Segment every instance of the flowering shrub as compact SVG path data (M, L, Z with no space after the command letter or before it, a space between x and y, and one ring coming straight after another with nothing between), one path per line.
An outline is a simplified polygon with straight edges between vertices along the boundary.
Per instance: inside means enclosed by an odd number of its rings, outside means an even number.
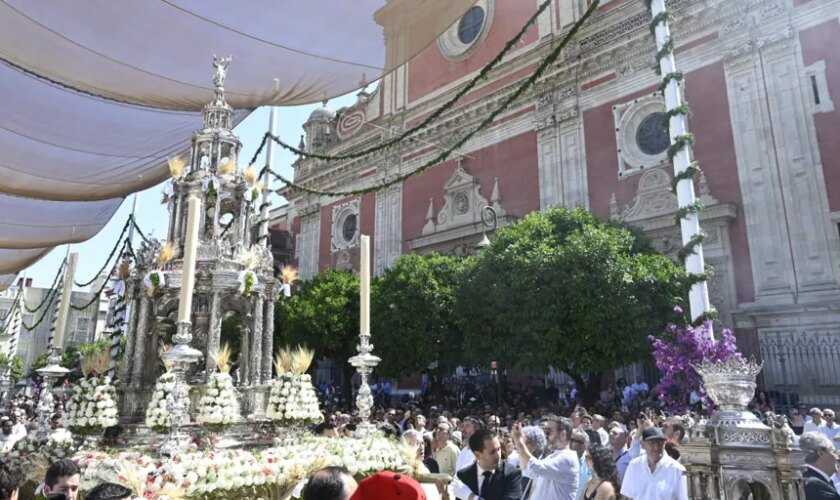
M707 322L701 327L681 327L674 324L668 324L662 338L649 337L654 349L653 355L658 369L662 371L663 377L654 390L669 411L679 414L686 412L690 404L692 392L702 397L706 409L714 409L715 405L704 392L702 377L693 367L705 360L713 362L725 361L733 357L740 359L741 355L737 350L736 339L730 330L724 329L717 340L712 338L711 323Z

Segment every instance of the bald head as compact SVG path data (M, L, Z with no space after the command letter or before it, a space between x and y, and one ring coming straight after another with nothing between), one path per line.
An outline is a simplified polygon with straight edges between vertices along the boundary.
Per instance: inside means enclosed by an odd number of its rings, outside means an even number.
M348 500L353 493L357 489L358 485L348 469L344 467L331 466L319 470L312 474L302 492L302 497L308 500Z

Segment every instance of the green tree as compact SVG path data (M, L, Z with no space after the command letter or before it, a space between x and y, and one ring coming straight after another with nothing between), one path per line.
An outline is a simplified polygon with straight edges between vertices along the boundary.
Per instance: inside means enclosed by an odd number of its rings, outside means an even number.
M31 364L30 367L29 377L35 375L37 370L46 366L47 366L50 353L47 351L38 356Z
M355 370L346 361L355 354L359 331L359 278L352 273L345 271L330 269L302 283L295 294L288 300L284 301L279 314L282 324L279 337L276 337L275 350L285 345L305 345L315 350L316 358L326 357L334 359L342 368L344 376L344 394L350 395L350 380Z
M10 377L13 382L18 382L24 379L25 375L25 368L21 357L16 355L12 358L11 362Z
M423 256L416 254L407 254L399 258L376 282L375 292L372 297L372 333L377 355L383 360L375 371L382 376L396 378L408 376L435 363L435 371L443 373L461 364L463 335L455 306L461 278L469 268L473 259L437 254Z
M673 315L673 307L685 297L687 288L683 271L671 260L655 251L647 241L613 221L605 221L581 209L552 208L543 213L533 213L513 225L499 230L493 243L479 255L477 266L462 284L459 306L465 317L465 345L469 360L476 365L485 366L495 359L501 366L543 371L551 366L566 373L576 382L586 404L592 404L600 390L602 373L636 361L651 351L647 336L660 333Z

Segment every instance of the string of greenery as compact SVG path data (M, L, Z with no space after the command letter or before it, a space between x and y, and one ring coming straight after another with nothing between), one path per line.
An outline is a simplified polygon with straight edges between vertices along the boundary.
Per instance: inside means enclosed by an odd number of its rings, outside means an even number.
M298 184L265 166L262 172L267 172L294 190L316 195L339 197L363 195L381 190L402 182L411 177L418 175L431 167L446 161L453 152L459 149L478 133L487 127L528 89L556 62L563 50L587 21L597 10L599 0L594 0L581 17L570 29L553 49L546 56L531 75L510 95L475 128L463 136L448 148L413 171L397 176L388 181L364 188L340 191L330 191L311 188ZM254 165L267 139L278 140L272 134L266 133L260 146L248 166Z
M354 159L366 156L376 152L381 151L406 139L425 129L447 111L453 108L458 101L466 95L480 82L487 79L489 74L513 48L517 46L531 26L535 24L539 16L549 7L553 0L544 0L535 13L531 16L518 33L514 37L507 41L503 49L487 64L481 69L477 75L460 88L456 94L435 111L418 124L410 128L404 132L375 146L358 151L332 155L320 154L309 151L305 151L283 141L277 137L273 137L276 143L283 148L295 154L305 157L331 161L337 161Z
M48 292L37 306L33 308L29 308L26 304L24 299L22 302L26 311L32 313L37 312L46 302L50 294L55 292L57 288L56 286L60 277L63 271L66 266L66 259L63 259L58 270L50 287L50 292Z
M48 313L52 311L50 306L54 303L56 298L60 294L56 293L52 293L49 301L46 307L44 307L42 312L40 316L35 323L31 325L27 325L24 321L22 321L22 327L28 331L31 331L38 327L45 319ZM61 281L65 277L63 272L61 275ZM60 287L53 289L57 291L61 288Z
M117 240L108 257L98 272L94 276L93 278L86 282L82 283L74 281L74 284L79 287L85 287L90 285L99 278L108 266L112 259L116 254L117 250L119 249L124 237L130 226L133 218L129 216L125 223Z
M83 311L87 309L92 305L99 300L103 292L108 285L109 280L105 280L102 285L89 301L82 306L76 306L71 303L70 307L75 310L79 311ZM128 239L126 238L123 242L121 250L121 254L125 253L126 248L128 245ZM112 273L116 270L119 265L119 262L115 262L112 269Z
M667 149L667 156L672 163L681 151L688 149L690 154L690 149L695 143L694 135L689 133L674 137L672 145ZM675 175L672 181L672 191L676 193L679 182L693 182L700 173L700 168L697 161L693 161L682 171ZM691 255L697 254L697 248L705 238L705 233L701 231L693 236L681 248L677 253L678 259L684 264L686 259ZM669 35L665 42L656 54L656 63L654 69L658 75L662 75L661 64L662 58L673 57L674 45L674 37ZM680 225L682 220L693 214L699 214L704 207L701 199L696 199L693 203L679 208L675 216L676 225ZM650 31L652 36L656 37L656 29L661 25L667 29L667 24L674 17L666 9L654 16L650 24ZM659 89L663 94L668 86L673 82L678 85L685 80L685 73L681 71L673 71L662 76L662 82ZM709 281L714 273L712 266L706 265L703 273L689 273L688 279L690 286ZM690 107L686 101L680 105L667 111L666 120L670 123L670 118L681 115L688 117L691 113ZM702 313L692 322L695 326L700 325L707 321L716 319L717 311L712 307L709 311ZM644 0L647 10L652 11L652 0Z

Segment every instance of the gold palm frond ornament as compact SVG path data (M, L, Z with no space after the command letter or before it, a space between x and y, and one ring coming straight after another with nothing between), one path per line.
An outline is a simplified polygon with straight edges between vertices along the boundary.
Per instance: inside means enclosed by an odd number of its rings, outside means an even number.
M284 283L293 284L299 280L299 275L297 270L295 267L287 265L281 269L281 278Z
M108 371L110 364L110 352L107 350L91 355L85 358L81 366L83 374L86 378L92 374L98 375L106 373Z
M161 249L158 258L158 267L162 269L165 265L176 257L179 251L178 247L175 243L171 242L166 242Z
M304 375L313 362L315 354L313 350L307 348L302 346L298 346L292 355L292 359L291 366L292 372L298 375Z
M230 362L232 358L232 351L229 344L225 343L222 347L217 353L212 356L220 372L225 373L229 373L231 367Z
M177 179L183 176L185 169L186 161L183 156L180 155L175 157L168 160L168 164L171 177Z
M128 259L124 259L121 263L118 270L118 276L120 280L127 280L130 276L130 262Z
M278 375L284 374L292 370L292 362L293 356L291 348L287 346L280 350L275 357L275 369Z
M257 267L261 259L260 253L255 249L251 249L243 254L239 262L244 266L246 270L252 270Z
M247 167L243 172L243 178L249 185L253 187L256 183L258 179L258 172L252 167Z
M233 174L236 170L237 167L236 162L236 156L229 158L228 162L222 165L218 169L218 175L223 176Z

